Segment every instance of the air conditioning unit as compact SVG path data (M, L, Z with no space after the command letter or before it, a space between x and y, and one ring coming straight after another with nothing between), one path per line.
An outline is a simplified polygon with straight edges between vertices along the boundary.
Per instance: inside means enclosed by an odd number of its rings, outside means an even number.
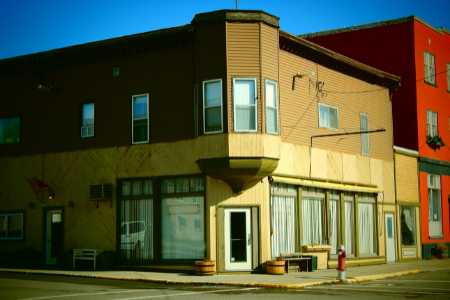
M100 184L98 185L91 185L90 188L90 200L98 201L99 200L111 200L112 198L112 184Z

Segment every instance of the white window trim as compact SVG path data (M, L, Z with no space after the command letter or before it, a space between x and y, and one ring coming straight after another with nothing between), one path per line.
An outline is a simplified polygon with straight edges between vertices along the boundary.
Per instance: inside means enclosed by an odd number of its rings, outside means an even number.
M428 210L429 236L436 236L436 234L430 232L430 223L439 223L439 229L440 231L437 236L442 235L443 235L443 227L442 229L443 223L442 198L441 176L437 174L429 174L428 172L427 177L427 185L428 195L430 189L432 190L436 190L438 191L439 199L439 221L430 220L430 215L429 198L428 201ZM432 186L431 184L431 177L435 178L435 182ZM431 207L432 211L433 215L434 213L434 207ZM433 197L433 201L434 203L434 199Z
M202 88L203 86L203 130L204 134L209 134L222 133L223 131L223 94L222 79L212 79L214 80L209 80L203 81ZM206 132L206 113L205 115L206 107L206 101L205 84L209 83L213 83L211 82L220 82L220 88L221 102L220 100L221 106L220 104L221 110L221 130L219 131L214 131ZM216 106L211 106L214 107L218 107Z
M322 103L318 103L318 116L319 128L324 128L336 131L339 131L339 111L338 107L336 107ZM336 109L337 115L338 128L334 128L329 126L320 126L320 106L323 106L328 108L331 107ZM329 119L328 121L330 121ZM328 115L329 117L329 114ZM328 123L329 125L329 122Z
M257 82L256 78L233 78L233 119L234 123L233 128L234 128L234 132L258 132L258 113L257 115L258 107L258 102L257 91L258 87L257 86ZM234 89L235 91L235 85L236 81L243 81L245 80L250 80L254 82L255 108L255 129L253 130L237 130L236 125L236 103Z
M4 216L8 217L13 216L21 216L21 237L11 238L5 237L7 238L0 238L0 241L18 240L23 240L24 238L24 214L22 213L2 213L0 216ZM8 228L4 228L6 229L6 233L8 233ZM7 223L8 225L8 222Z
M149 141L149 133L150 135L149 128L149 94L147 93L148 94L143 94L133 95L132 98L132 140L132 144L141 144L148 143ZM134 102L134 98L139 97L143 97L141 96L146 96L147 98L147 137L146 141L134 142ZM135 120L139 120L141 119L137 119Z
M278 105L279 107L278 100L278 86L277 82L267 79L265 79L265 86L266 108L266 129L267 133L274 134L278 135L279 120L278 119ZM267 109L268 107L273 108L275 108L276 112L277 131L270 131L268 130L267 121ZM267 103L267 84L269 83L274 84L275 86L276 97L275 98L276 103L276 107L268 106Z
M427 117L427 136L432 136L430 137L438 136L439 132L438 131L438 116L437 112L430 110L427 109L426 111ZM437 115L436 116L436 124L433 124L433 114ZM433 136L433 126L435 126L436 130L435 134ZM431 134L428 130L428 125L430 124Z
M424 52L424 56L425 74L425 81L427 82L435 85L436 83L436 73L435 66L436 64L435 59L435 55L429 52L425 51ZM431 66L430 58L433 57L433 65ZM433 74L430 74L430 68L432 68Z
M367 133L365 134L361 134L361 152L363 155L370 156L370 141L369 134ZM363 148L363 135L367 135L368 151L368 153L364 153ZM362 113L360 113L361 132L362 130L362 115L365 115L367 118L367 126L368 128L369 126L369 119L368 114ZM370 130L367 128L367 132L368 131Z

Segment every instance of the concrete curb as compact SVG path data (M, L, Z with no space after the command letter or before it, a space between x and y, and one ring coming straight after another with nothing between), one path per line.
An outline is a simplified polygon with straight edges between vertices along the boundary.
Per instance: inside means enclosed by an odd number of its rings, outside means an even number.
M132 277L113 276L101 275L77 274L62 272L24 270L10 269L0 269L0 272L11 273L18 273L40 275L68 276L73 277L95 278L100 279L149 282L153 283L166 284L197 285L235 286L240 287L250 287L273 288L301 288L311 286L342 283L338 279L331 280L324 280L315 282L311 282L294 284L259 283L226 282L204 281L181 281L166 279L140 278ZM422 272L427 272L430 270L411 270L409 271L405 271L392 273L373 275L359 276L347 278L347 283L357 283L365 281L377 280L402 276L421 273Z

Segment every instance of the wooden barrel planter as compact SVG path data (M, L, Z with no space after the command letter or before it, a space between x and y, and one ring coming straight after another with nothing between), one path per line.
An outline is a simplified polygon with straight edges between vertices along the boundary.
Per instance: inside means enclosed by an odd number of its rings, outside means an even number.
M202 276L209 276L214 275L215 263L215 261L196 261L195 264L196 274Z
M285 270L285 261L267 261L266 264L266 272L269 274L279 275L283 275Z

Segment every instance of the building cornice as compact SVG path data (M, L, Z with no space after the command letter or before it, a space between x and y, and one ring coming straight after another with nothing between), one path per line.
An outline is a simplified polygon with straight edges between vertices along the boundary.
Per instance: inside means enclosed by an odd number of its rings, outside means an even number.
M332 34L342 33L361 30L366 29L373 28L398 24L409 22L411 22L415 20L442 35L446 34L450 34L449 30L443 27L438 28L432 25L418 17L413 15L414 16L410 16L391 20L383 21L379 21L372 23L362 25L358 25L336 29L328 30L323 30L319 32L315 32L302 34L298 35L299 37L306 38L312 38L321 36L334 35Z

